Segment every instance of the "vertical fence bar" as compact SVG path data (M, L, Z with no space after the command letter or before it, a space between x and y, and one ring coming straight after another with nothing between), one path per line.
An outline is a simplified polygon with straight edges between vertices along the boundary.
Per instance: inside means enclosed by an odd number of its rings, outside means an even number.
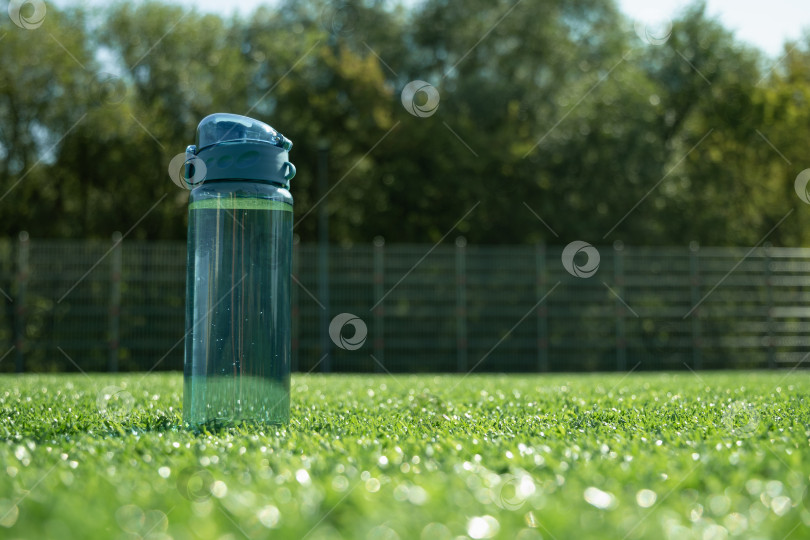
M319 333L320 349L318 362L322 359L321 363L322 371L326 373L331 372L332 368L331 355L332 345L328 331L329 329L331 308L330 301L329 266L329 226L327 205L324 201L318 211L318 295L325 309L321 309L319 320L320 324ZM328 195L328 164L329 144L327 140L321 140L318 147L318 169L317 182L321 202Z
M291 349L291 371L296 372L299 370L299 352L300 312L300 285L293 281L291 295ZM299 271L300 265L300 237L296 234L293 235L292 258L292 274L296 280L300 280L300 275Z
M767 330L767 356L769 369L776 369L774 319L773 314L774 310L773 289L773 278L771 266L771 246L767 242L763 247L763 259L766 288Z
M109 315L109 346L108 371L116 373L119 369L118 363L120 336L121 294L122 252L121 241L122 243L122 235L119 231L115 231L112 236L113 243L110 260L110 292Z
M467 242L465 237L461 236L455 240L456 250L456 300L457 304L456 315L457 361L457 372L466 373L468 363L467 346L467 323L466 319L467 313L466 282L466 248Z
M548 308L546 303L541 303L537 309L537 347L538 353L537 362L537 367L538 371L543 372L549 371L549 362L548 349L549 345L548 334ZM536 244L535 254L536 276L536 301L539 303L545 293L547 279L546 270L546 247L544 242Z
M16 372L20 373L24 372L25 325L26 311L26 297L29 274L29 234L25 231L20 231L19 238L17 260L15 311L15 319L14 323L16 356L15 366Z
M374 362L375 373L381 371L385 363L384 314L384 305L381 303L373 309L374 335L373 345L375 357L378 362ZM384 293L384 248L385 242L383 237L378 236L373 239L373 297L377 299L382 298Z
M625 371L627 367L626 340L626 330L624 316L624 307L620 299L625 296L624 285L623 256L623 245L620 241L614 242L614 278L617 297L615 302L616 306L615 310L616 324L616 353L617 371Z
M696 306L701 299L700 292L701 287L699 257L700 246L697 242L693 241L689 247L690 285L690 298L692 306ZM693 369L698 370L702 368L701 341L701 331L700 308L695 308L691 315L691 346Z

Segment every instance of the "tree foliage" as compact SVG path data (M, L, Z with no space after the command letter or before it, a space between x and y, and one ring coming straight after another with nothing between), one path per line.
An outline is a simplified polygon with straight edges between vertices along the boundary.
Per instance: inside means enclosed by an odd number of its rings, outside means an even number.
M108 237L114 230L131 231L131 238L178 239L185 235L187 193L173 186L166 171L171 158L193 143L196 123L207 114L224 111L251 115L268 122L296 142L292 157L299 171L293 183L298 233L305 242L317 237L316 207L326 205L333 242L369 242L378 235L395 242L436 242L451 230L476 243L566 242L580 238L592 243L679 244L754 245L792 210L767 240L797 246L810 239L808 208L795 194L793 180L809 163L806 150L810 110L810 40L785 44L786 55L779 63L740 43L697 2L673 21L670 37L660 44L646 43L612 2L590 0L533 2L428 0L409 9L383 2L289 0L274 9L260 8L249 17L228 19L158 2L118 3L99 11L49 8L41 28L23 29L5 20L0 43L0 236L27 230L35 237ZM404 109L399 93L412 80L425 80L437 89L441 101L435 114L420 119ZM330 192L324 201L315 184L318 147L328 142Z

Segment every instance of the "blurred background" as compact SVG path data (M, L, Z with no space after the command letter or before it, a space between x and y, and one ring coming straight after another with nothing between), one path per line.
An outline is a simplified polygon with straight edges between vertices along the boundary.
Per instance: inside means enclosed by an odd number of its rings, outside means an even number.
M801 2L774 2L767 19L743 4L669 2L665 14L644 12L643 3L599 0L339 1L241 2L238 9L211 2L4 2L0 20L0 353L0 371L181 369L188 192L170 182L169 161L193 142L197 122L214 111L244 114L266 121L294 141L295 252L294 365L299 370L404 371L658 369L791 366L804 361L810 344L802 329L810 313L808 196L797 191L794 181L810 164L807 149L810 121L810 36L801 30ZM325 323L340 312L356 313L368 325L368 340L361 350L349 351L324 341ZM599 247L599 273L584 279L561 265L563 247L578 239ZM441 101L429 114L411 114L403 104L401 91L414 79L431 84ZM430 97L422 91L412 98L417 109Z

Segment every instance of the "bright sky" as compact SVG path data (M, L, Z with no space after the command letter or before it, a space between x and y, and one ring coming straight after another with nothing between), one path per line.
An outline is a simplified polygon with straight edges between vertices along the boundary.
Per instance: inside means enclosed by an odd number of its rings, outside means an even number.
M810 31L810 1L806 0L707 0L707 10L710 15L717 16L725 27L735 32L737 38L755 45L771 56L776 57L783 55L783 43L789 39L799 39L806 30ZM648 23L656 23L669 18L675 18L678 12L691 3L683 0L617 0L623 11L632 18Z
M782 45L786 39L799 39L803 34L803 30L810 30L810 0L707 0L708 12L719 17L724 26L734 31L738 38L757 46L773 58L783 55ZM617 0L623 11L632 18L647 23L659 23L675 17L680 10L692 2L689 0ZM182 4L196 7L200 10L228 15L236 11L242 14L250 13L260 4L275 4L275 0L240 0L236 2L229 2L221 0L175 0ZM107 3L103 0L45 0L60 5L80 3L99 5ZM402 0L407 5L414 4L419 0Z

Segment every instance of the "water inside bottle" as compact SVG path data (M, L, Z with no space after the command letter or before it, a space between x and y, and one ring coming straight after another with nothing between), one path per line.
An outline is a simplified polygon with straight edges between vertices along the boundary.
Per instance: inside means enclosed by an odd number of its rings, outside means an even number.
M226 426L246 422L285 423L289 416L290 323L290 268L292 248L292 206L283 202L258 198L241 198L226 193L221 197L191 202L188 241L197 248L189 254L187 284L187 314L184 407L184 420L193 425Z

